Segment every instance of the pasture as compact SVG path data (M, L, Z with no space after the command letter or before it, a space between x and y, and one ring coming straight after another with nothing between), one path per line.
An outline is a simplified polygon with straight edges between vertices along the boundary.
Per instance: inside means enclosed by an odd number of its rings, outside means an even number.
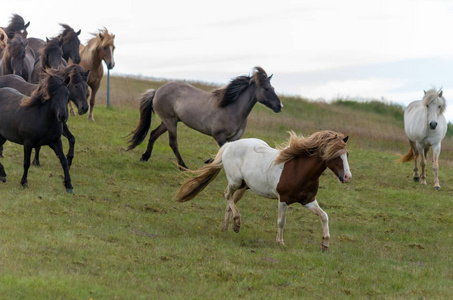
M340 184L328 169L321 178L317 201L329 216L331 240L328 252L322 253L320 249L322 230L319 218L298 204L289 207L285 229L285 248L275 242L277 230L277 202L247 192L238 204L242 217L241 233L221 233L225 204L223 193L226 183L223 171L198 197L186 203L177 203L173 198L185 177L178 169L166 134L155 143L153 154L148 162L138 162L146 143L128 152L125 137L137 126L139 93L160 86L163 82L114 77L111 81L111 110L105 107L105 79L101 85L96 108L96 122L87 121L86 116L70 117L68 124L76 138L75 155L70 172L75 195L67 194L62 183L62 167L48 146L41 149L41 168L31 167L28 178L29 188L23 189L19 183L22 175L23 147L7 142L4 147L2 162L8 175L6 183L0 183L0 294L3 298L44 299L110 299L291 298L447 298L453 294L453 216L452 209L453 183L453 142L451 125L442 146L439 175L443 190L434 190L430 150L427 168L427 186L412 181L412 163L401 164L397 161L409 148L404 132L401 108L376 102L360 103L341 101L331 104L308 102L298 98L281 97L285 109L278 115L258 103L251 112L244 137L259 137L273 147L285 143L289 136L287 130L307 135L322 129L341 131L349 136L348 147L352 179L348 184ZM189 168L197 168L218 149L214 140L179 123L178 140L181 154ZM160 123L154 115L151 127L155 128Z

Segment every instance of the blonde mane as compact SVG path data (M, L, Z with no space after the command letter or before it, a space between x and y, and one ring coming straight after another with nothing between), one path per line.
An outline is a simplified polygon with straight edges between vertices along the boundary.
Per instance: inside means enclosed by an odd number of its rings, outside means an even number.
M329 160L337 157L346 151L345 146L346 148L345 136L341 133L328 130L317 132L306 138L302 136L297 136L293 131L289 132L290 138L287 145L279 148L280 152L274 163L277 164L287 162L297 157L304 157L317 155L323 160Z
M93 57L97 52L96 50L101 47L109 47L114 45L114 41L115 35L111 34L110 35L108 31L105 27L103 30L99 30L99 32L97 33L92 34L94 37L88 41L87 45L82 49L80 55L84 57L85 60L91 61Z

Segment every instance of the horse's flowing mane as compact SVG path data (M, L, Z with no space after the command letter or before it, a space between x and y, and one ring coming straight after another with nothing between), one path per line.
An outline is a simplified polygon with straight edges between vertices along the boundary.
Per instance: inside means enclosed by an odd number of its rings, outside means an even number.
M84 81L85 82L87 81L89 72L88 73L84 72L84 68L83 67L79 65L74 64L68 66L61 69L55 69L49 70L52 75L57 76L64 78L70 77L71 79L72 84L77 84Z
M63 27L63 31L60 35L65 41L73 39L78 39L78 35L74 30L73 28L66 24L64 24L60 23L59 25Z
M13 14L10 20L10 21L9 25L5 28L4 29L8 36L8 38L12 39L14 37L15 33L25 29L25 23L24 18L17 14Z
M87 45L83 48L80 54L87 60L91 60L93 55L96 53L96 49L100 47L109 47L114 45L114 41L115 35L111 34L110 35L108 31L105 27L103 30L99 30L99 33L94 33L92 34L94 37L88 41Z
M443 114L446 108L446 101L444 97L442 95L442 90L436 91L436 89L431 89L427 91L426 90L422 102L423 106L425 107L436 101L438 98L440 103L441 108L440 109L440 113Z
M343 152L340 150L345 150L346 144L344 140L345 136L341 133L328 130L317 132L306 138L302 136L297 136L293 131L289 132L290 137L288 145L279 148L280 153L274 162L275 164L284 163L298 157L303 157L317 155L323 160L329 160L339 156Z
M261 67L257 66L253 75L251 76L240 76L233 79L227 86L217 89L212 92L212 95L217 98L219 107L224 107L235 102L240 94L249 86L255 83L259 86L263 86L268 77L265 71Z
M42 64L44 68L47 64L47 58L46 60L47 55L55 51L62 53L61 46L63 41L60 37L56 37L47 41L44 45L39 51L40 56L41 54Z
M26 56L25 55L25 48L26 46L21 35L20 34L16 34L13 39L10 40L9 43L5 49L4 57L8 56L13 57L17 57L15 58L21 59Z
M42 80L41 82L35 89L29 97L25 96L21 101L20 106L24 107L28 107L42 103L43 103L50 99L52 94L57 90L60 86L65 85L63 78L52 72L54 71L50 69L46 72L48 72Z

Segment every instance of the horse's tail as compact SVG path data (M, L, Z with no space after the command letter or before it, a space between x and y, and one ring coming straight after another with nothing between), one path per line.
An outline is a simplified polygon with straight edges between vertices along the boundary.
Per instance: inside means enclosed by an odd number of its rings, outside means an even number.
M132 136L129 141L128 140L129 145L127 150L132 150L141 143L142 143L146 136L149 130L151 123L151 119L153 111L153 101L155 94L156 90L150 89L143 94L141 99L140 106L140 119L139 123L136 128L129 136Z
M403 163L411 161L415 159L414 152L413 154L413 150L411 147L408 152L404 155L401 157L400 162Z
M181 187L176 196L177 202L184 202L188 201L192 199L202 191L203 191L206 186L215 179L223 167L222 156L225 147L222 147L217 154L211 163L205 165L199 169L194 171L188 170L188 171L198 176L188 179L181 185Z

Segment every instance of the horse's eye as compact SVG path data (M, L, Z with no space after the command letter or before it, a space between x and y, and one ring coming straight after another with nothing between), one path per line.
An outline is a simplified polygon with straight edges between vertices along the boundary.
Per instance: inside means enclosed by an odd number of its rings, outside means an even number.
M438 108L440 109L441 107L439 104Z
M107 47L103 47L103 50L107 50Z

